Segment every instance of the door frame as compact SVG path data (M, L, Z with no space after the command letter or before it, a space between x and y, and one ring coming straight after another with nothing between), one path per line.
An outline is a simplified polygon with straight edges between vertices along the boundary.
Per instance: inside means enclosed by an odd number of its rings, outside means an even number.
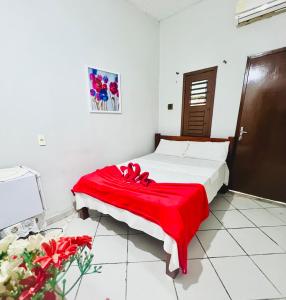
M275 54L281 52L286 52L286 47L278 48L278 49L262 52L258 54L248 56L247 59L246 68L244 76L242 91L240 102L239 110L238 114L236 127L234 140L233 151L232 165L236 158L236 154L238 142L239 135L240 131L242 115L245 101L245 97L246 93L247 85L249 74L251 64L251 60L257 58L268 55ZM232 190L232 175L234 170L231 168L232 170L230 178L230 182L229 185Z

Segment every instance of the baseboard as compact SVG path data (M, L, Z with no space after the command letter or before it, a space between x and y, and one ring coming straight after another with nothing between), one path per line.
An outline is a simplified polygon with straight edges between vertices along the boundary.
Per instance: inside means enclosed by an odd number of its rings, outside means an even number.
M282 202L269 199L257 196L244 193L232 190L228 190L231 192L235 194L242 195L246 197L251 198L257 200L261 200L266 202L275 203L276 203L286 206L286 203Z
M46 224L49 225L50 225L56 222L60 221L65 218L71 215L76 212L75 211L74 208L70 208L70 209L63 211L53 216L47 218L46 220Z

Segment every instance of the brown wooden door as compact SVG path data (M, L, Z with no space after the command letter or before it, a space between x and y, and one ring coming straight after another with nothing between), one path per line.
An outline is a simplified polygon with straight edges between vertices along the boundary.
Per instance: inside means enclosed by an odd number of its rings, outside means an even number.
M245 193L278 201L286 202L286 48L253 57L250 57L248 60L236 133L236 146L232 172L231 183L232 189Z
M217 67L210 68L201 70L184 74L183 102L182 115L182 128L181 133L182 135L193 136L210 137L212 120L213 106L215 90L216 81Z

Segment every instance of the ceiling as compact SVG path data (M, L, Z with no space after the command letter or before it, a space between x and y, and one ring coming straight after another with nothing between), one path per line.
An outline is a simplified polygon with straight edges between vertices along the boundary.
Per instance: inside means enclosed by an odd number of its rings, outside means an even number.
M126 0L132 3L140 9L144 11L146 13L152 16L158 20L161 20L171 16L185 9L191 5L199 2L203 0Z

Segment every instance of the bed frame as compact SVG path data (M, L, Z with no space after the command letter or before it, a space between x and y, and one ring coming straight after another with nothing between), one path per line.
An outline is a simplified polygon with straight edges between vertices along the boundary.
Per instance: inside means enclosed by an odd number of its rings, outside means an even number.
M172 136L162 135L158 133L156 134L155 135L155 147L156 149L159 144L160 140L163 139L177 141L190 141L209 142L207 141L216 142L224 142L229 141L230 143L229 150L226 162L227 162L229 168L231 171L233 153L234 143L234 139L233 137L225 138L209 138L205 137L183 136ZM178 274L179 273L179 269L176 270L172 272L169 271L169 265L171 257L171 254L167 253L166 254L166 274L172 278L174 279ZM89 210L86 206L78 211L80 218L85 219L89 218ZM225 192L229 189L227 188L229 187L223 186L220 191L221 192Z

